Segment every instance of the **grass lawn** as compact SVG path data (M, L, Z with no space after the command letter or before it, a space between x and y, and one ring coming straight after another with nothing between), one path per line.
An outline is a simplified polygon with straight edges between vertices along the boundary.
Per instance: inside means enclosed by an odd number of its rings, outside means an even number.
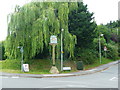
M0 71L4 72L15 73L22 73L37 74L50 74L49 71L49 70L51 67L51 61L49 60L42 60L38 59L40 60L29 60L29 62L29 63L28 62L28 61L26 61L23 63L28 63L30 65L29 66L30 72L22 72L21 69L21 64L20 60L8 60L0 61L0 67L2 64L2 69L1 67Z
M99 66L105 64L112 62L113 62L113 60L104 58L103 57L100 65L100 60L95 60L97 61L93 64L89 65L85 65L85 70L91 69Z
M0 61L0 66L3 66L1 67L0 68L0 72L16 73L20 73L33 74L50 74L50 72L49 72L52 65L52 61L50 60L38 59L36 60L30 60L28 61L30 62L26 61L23 63L28 63L29 65L30 72L22 72L21 69L21 64L20 60L8 60ZM106 64L113 61L113 60L102 58L102 63L100 64L99 60L95 60L97 61L93 64L89 65L84 65L85 70L87 70L101 65ZM64 64L65 67L70 67L73 69L70 71L63 71L62 73L77 72L78 70L76 69L76 65L74 61L65 61ZM59 69L60 71L60 61L55 63L57 63L58 70Z

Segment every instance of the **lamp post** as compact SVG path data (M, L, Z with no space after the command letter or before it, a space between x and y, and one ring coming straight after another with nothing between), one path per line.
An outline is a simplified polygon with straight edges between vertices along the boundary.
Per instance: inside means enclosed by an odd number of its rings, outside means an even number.
M63 40L62 42L63 38L63 34L62 36L64 29L61 29L61 71L63 71Z
M99 37L99 51L100 63L101 65L101 44L100 37L104 36L102 35L104 34L100 34Z
M23 71L23 53L24 49L23 51L23 46L19 46L16 48L20 48L21 56L21 71Z

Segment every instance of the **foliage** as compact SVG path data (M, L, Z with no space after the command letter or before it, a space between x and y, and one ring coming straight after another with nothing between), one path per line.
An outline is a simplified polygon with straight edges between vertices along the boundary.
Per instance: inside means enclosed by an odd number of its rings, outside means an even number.
M8 35L7 39L4 43L3 50L2 48L3 51L5 46L5 55L6 55L8 59L17 59L21 58L21 53L19 49L16 47L21 46L23 46L24 50L24 59L29 60L35 58L50 58L52 49L50 45L49 44L50 40L49 40L51 35L56 35L58 39L58 44L56 47L56 58L59 59L60 55L60 43L61 39L60 38L61 30L64 29L63 34L63 42L64 58L68 57L73 58L75 54L75 58L82 61L86 64L93 64L99 56L98 57L99 45L99 36L100 34L104 34L104 36L100 38L102 53L103 55L103 49L105 45L108 48L107 57L111 59L117 59L118 55L118 51L120 52L120 47L118 50L117 46L117 43L120 44L120 42L118 43L119 38L117 29L120 29L120 23L119 19L118 21L111 22L105 25L102 24L97 26L95 21L94 20L93 14L88 11L87 5L85 5L81 2L58 2L60 3L54 2L32 2L20 7L21 6L16 6L15 11L12 13L8 15Z
M119 28L118 31L119 29L118 36L118 46L119 58L120 56L120 26Z
M94 54L95 47L94 46L94 41L93 43L95 36L96 38L96 23L92 20L94 19L93 14L94 13L90 13L88 10L87 5L85 5L82 3L78 3L78 8L72 11L69 15L69 29L70 33L76 35L77 39L77 43L75 49L75 56L77 59L82 61L86 64L90 64L94 63L95 60L97 56L95 52Z
M100 25L98 25L96 29L97 31L97 36L100 36L98 35L103 34L105 39L106 39L106 42L109 43L110 42L111 34L112 33L110 29L106 26L102 24Z
M0 58L1 60L5 60L6 59L5 52L4 41L1 41L0 44Z
M108 57L109 58L114 60L117 59L119 50L118 46L119 42L118 43L119 37L118 33L120 33L118 31L120 26L119 25L119 21L112 21L114 22L110 21L110 23L108 23L105 25L102 24L97 26L96 31L97 29L97 33L98 37L101 33L103 34L105 35L103 35L106 41L105 47L106 46L108 49L108 53L107 51ZM103 45L101 46L102 48L103 51L103 47L104 47ZM96 43L96 38L95 41Z
M93 40L96 36L96 30L95 32L96 24L93 20L94 19L93 14L94 13L90 13L88 10L87 5L85 5L81 2L82 3L78 3L78 8L74 10L71 12L70 11L69 18L69 29L70 33L76 35L77 37L77 44L76 46L78 47L87 48L91 47L92 43L93 45Z
M110 20L110 23L108 23L105 25L102 24L97 26L97 28L96 28L98 32L97 33L98 36L100 33L104 34L105 40L106 38L107 43L110 43L111 40L117 43L118 41L118 29L119 25L118 27L118 21L115 21L111 22Z
M96 50L97 52L99 49L99 38L94 38L93 42L94 46L94 47ZM105 36L101 37L100 38L100 43L103 51L104 46L106 46L107 45L106 40L104 37Z
M118 46L110 44L107 44L108 51L107 52L107 58L115 60L119 59L118 58Z
M98 52L92 49L86 49L78 48L77 56L77 60L83 61L84 64L90 64L94 63L97 58L98 54Z
M57 55L57 59L59 57L60 53L60 34L62 27L64 30L64 41L63 39L64 45L64 52L70 55L70 57L74 57L74 49L76 42L76 37L75 35L71 35L68 30L68 15L70 12L71 11L77 8L78 6L76 2L72 3L64 2L57 3L53 2L33 2L26 4L22 7L16 6L14 13L8 15L8 30L9 34L5 43L5 51L6 56L10 59L16 58L20 58L20 52L18 48L16 47L21 46L23 46L24 50L24 57L25 59L29 59L34 58L36 55L41 54L45 49L49 50L45 53L51 53L51 47L49 44L49 39L51 35L56 35L58 38L58 44L56 48ZM71 8L74 7L74 9Z
M105 25L108 26L106 27L113 28L120 27L120 21L118 20L114 21L111 21Z

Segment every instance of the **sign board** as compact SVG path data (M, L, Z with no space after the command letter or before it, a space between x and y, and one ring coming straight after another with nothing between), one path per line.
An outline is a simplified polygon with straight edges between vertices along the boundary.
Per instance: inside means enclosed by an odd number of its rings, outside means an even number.
M24 72L29 72L29 65L27 64L23 64L23 68Z
M63 67L63 70L71 70L71 67Z
M54 35L53 34L50 38L50 43L53 44L57 44L57 37Z
M105 45L104 47L104 51L107 51L107 47Z

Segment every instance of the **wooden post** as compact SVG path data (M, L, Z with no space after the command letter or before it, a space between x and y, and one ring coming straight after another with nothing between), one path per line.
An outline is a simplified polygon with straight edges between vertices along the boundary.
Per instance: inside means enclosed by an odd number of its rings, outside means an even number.
M53 48L52 54L53 66L55 66L55 48L56 44L52 44L52 48Z

